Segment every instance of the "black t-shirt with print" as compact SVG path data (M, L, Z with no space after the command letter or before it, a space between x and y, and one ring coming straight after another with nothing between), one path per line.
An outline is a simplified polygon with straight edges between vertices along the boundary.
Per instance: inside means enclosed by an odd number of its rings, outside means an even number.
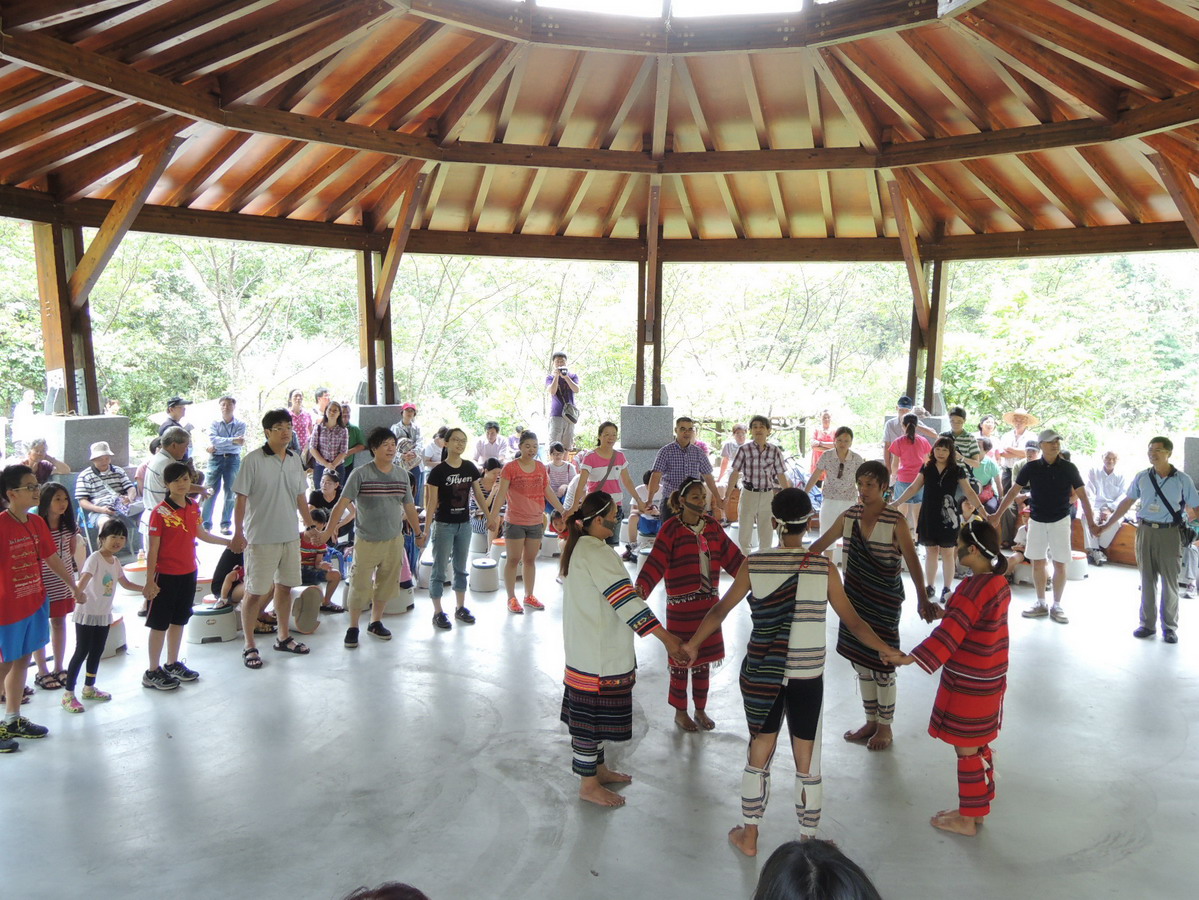
M442 462L431 470L427 480L427 485L438 487L437 508L434 515L434 521L450 524L469 522L469 500L473 484L482 477L478 468L470 461L463 459L458 467L452 467L446 462Z

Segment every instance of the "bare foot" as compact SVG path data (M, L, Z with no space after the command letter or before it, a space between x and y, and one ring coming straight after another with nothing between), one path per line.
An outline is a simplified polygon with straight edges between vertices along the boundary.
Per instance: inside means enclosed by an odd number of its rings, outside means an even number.
M589 802L605 807L619 807L625 804L625 798L605 788L595 779L585 779L580 789L579 795L580 799Z
M887 749L891 745L893 740L892 729L890 725L884 725L880 723L873 734L866 743L868 749L874 751Z
M713 730L715 726L715 722L702 710L697 710L695 716L695 720L702 729L707 730Z
M677 710L675 716L675 724L687 732L698 732L698 727L695 722L685 710Z
M855 731L848 731L843 736L845 741L855 743L864 743L875 734L879 727L876 722L868 722Z
M611 770L603 765L598 765L596 777L601 784L628 784L632 782L632 776Z
M739 825L730 830L728 837L729 843L747 857L754 857L757 853L757 826L752 826Z
M940 818L960 816L960 812L959 808L953 808L944 810L938 812L934 818ZM980 826L984 823L985 819L984 817L962 817L965 818L972 818L976 825L976 826Z
M930 823L933 827L946 832L968 836L973 836L977 834L976 823L974 817L964 817L958 814L938 815L931 818Z

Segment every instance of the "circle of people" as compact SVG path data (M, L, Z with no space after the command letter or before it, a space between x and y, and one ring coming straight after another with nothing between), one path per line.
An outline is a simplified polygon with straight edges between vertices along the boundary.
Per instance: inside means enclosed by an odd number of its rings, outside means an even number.
M208 469L201 476L191 458L192 432L181 424L190 400L172 398L152 456L134 482L116 465L106 442L95 443L73 494L51 477L67 469L35 438L22 462L4 468L0 485L7 508L0 515L0 664L5 706L0 753L49 732L21 714L31 657L37 662L39 688L62 691L61 707L70 714L112 697L95 685L118 584L141 595L149 634L144 688L169 692L200 677L178 655L198 589L197 540L224 547L212 579L213 607L240 606L245 668L263 667L256 637L271 633L273 651L306 656L311 650L291 633L315 631L314 617L292 619L293 590L316 588L325 614L349 613L344 647L358 648L363 612L369 637L390 640L382 615L398 596L411 602L420 553L431 547L432 626L442 631L477 621L465 604L472 542L504 541L507 609L514 616L546 608L533 591L548 520L558 543L565 659L561 720L568 728L580 799L610 808L626 802L616 789L633 779L607 765L605 745L631 739L636 636L658 638L669 656L669 701L677 727L692 733L716 727L706 710L711 667L726 658L720 624L744 600L753 624L739 676L749 737L741 789L742 821L728 835L733 847L752 857L771 790L771 764L785 719L795 765L794 800L802 840L817 835L824 791L820 765L826 610L839 618L836 650L857 672L865 723L842 736L877 752L891 746L899 667L912 664L941 677L927 732L955 748L958 802L930 819L936 829L972 836L990 810L996 786L991 744L998 737L1008 664L1008 610L1013 567L1030 562L1037 600L1021 615L1067 624L1063 601L1076 506L1094 565L1136 503L1136 558L1143 578L1138 637L1177 641L1179 580L1184 564L1193 591L1198 494L1191 479L1169 463L1174 444L1162 435L1148 441L1148 467L1125 479L1109 451L1085 483L1058 434L1021 408L1002 416L1013 429L999 438L993 415L968 432L966 410L952 407L943 434L926 426L906 395L885 427L882 462L853 451L854 432L822 413L807 473L771 441L772 420L760 415L734 427L716 468L686 415L636 484L613 421L599 424L591 448L573 452L579 380L559 353L545 382L553 401L546 465L538 435L520 428L508 439L489 421L470 458L464 429L443 426L424 444L415 403L402 404L400 422L364 433L350 422L350 406L318 390L316 410L305 411L301 390L261 418L261 436L236 417L235 398L220 398L220 416L207 430ZM898 644L905 567L929 635L906 654ZM75 625L75 651L64 669L48 666L66 660L66 617ZM666 588L663 619L647 603L659 581ZM124 569L134 543L138 543L139 584ZM447 585L456 595L452 621L441 600ZM333 601L346 574L345 608ZM733 580L722 596L718 589L722 570ZM804 544L816 516L819 537Z

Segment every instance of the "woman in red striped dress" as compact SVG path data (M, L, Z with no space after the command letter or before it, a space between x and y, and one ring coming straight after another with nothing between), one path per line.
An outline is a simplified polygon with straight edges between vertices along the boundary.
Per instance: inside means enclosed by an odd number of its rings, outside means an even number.
M707 613L718 601L718 583L721 568L735 577L745 557L715 519L706 514L707 490L701 478L688 478L669 499L669 506L678 513L664 522L636 581L636 589L642 598L648 598L659 581L664 580L667 595L666 628L685 642L694 634ZM671 664L670 671L669 703L676 709L675 721L684 731L711 730L716 724L705 712L711 664L724 658L723 634L718 628L701 646L698 658L690 669ZM687 684L690 671L692 694L696 711L694 719L688 714Z
M930 821L936 829L971 836L990 810L995 790L991 743L999 734L1008 665L1009 648L1007 615L1011 592L1003 575L1008 567L993 526L975 520L961 529L957 545L957 559L973 573L960 583L950 598L941 623L910 655L894 651L883 656L892 665L919 664L927 673L943 668L929 726L930 735L954 746L957 756L959 807L938 812Z

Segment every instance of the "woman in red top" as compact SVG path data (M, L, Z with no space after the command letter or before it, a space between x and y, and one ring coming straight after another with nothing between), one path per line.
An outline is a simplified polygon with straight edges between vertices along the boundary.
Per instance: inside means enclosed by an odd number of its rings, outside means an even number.
M701 478L688 478L669 499L669 505L677 514L665 521L639 574L635 586L642 599L648 598L659 581L664 580L667 597L666 615L667 629L685 642L693 636L707 613L717 603L720 568L735 577L744 560L743 554L715 519L705 514L707 491ZM675 723L686 731L711 730L716 723L705 712L710 676L710 663L724 659L723 635L718 628L701 646L695 664L689 669L670 665L669 704L676 708ZM688 714L687 683L689 670L696 713L694 719Z
M543 610L544 606L534 595L535 569L545 525L544 504L549 503L557 513L555 531L562 531L566 514L564 507L550 486L546 466L536 459L539 445L537 435L525 430L518 441L519 456L503 467L497 493L491 504L491 527L494 531L498 526L500 510L506 501L504 540L507 554L504 571L505 586L509 595L508 608L511 613L522 614L524 610L516 596L515 584L518 567L523 559L524 605L535 610Z
M938 812L929 822L940 830L966 835L976 835L977 826L988 813L996 791L990 744L999 734L1008 665L1009 646L1007 616L1011 592L1004 576L1008 564L999 547L999 537L994 527L976 520L961 529L957 545L958 560L973 572L954 590L938 628L908 655L895 651L883 654L883 661L893 665L919 664L927 673L943 667L928 732L956 748L960 806Z

